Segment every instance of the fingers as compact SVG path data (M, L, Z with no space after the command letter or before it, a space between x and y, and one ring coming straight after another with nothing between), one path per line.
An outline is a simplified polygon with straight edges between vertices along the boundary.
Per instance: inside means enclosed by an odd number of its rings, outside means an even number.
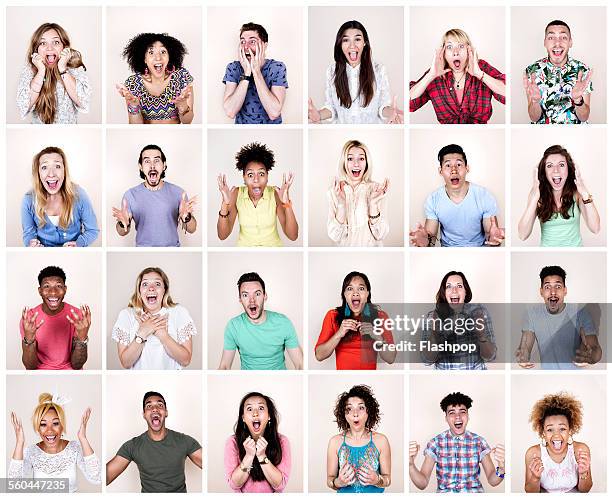
M527 90L529 86L529 82L527 73L524 73L523 76L523 86L525 90Z

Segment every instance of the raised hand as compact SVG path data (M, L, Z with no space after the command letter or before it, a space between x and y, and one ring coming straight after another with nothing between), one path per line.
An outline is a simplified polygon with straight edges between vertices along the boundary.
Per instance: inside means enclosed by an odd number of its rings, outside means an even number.
M81 423L79 429L77 433L77 436L79 440L86 440L87 438L86 434L87 424L91 414L91 408L87 408L83 414L81 419Z
M533 170L532 181L532 187L529 194L529 202L537 202L540 197L540 187L539 189L540 184L538 174L540 169L536 166Z
M504 468L505 466L505 448L503 444L496 444L491 450L492 458L497 467Z
M82 305L79 310L71 309L69 314L66 315L66 319L75 327L77 336L79 340L83 340L87 337L89 329L91 325L91 311L87 305Z
M264 42L258 40L255 46L255 52L251 51L251 65L254 72L256 71L259 72L265 63L265 53Z
M125 85L121 84L116 84L115 86L118 92L125 100L127 105L134 107L138 106L140 103L139 97L134 95L129 91Z
M62 72L66 71L68 62L71 56L72 52L70 48L69 47L65 47L60 53L60 58L58 62L58 69L61 73Z
M377 207L380 202L387 194L390 182L386 177L382 183L375 183L372 188L370 192L370 196L369 201L371 207Z
M397 103L397 96L394 96L392 104L389 108L391 113L387 117L387 124L404 124L404 115L403 111L398 108Z
M576 355L573 362L577 367L585 367L589 364L595 363L593 358L594 350L592 346L587 343L586 338L584 331L581 328L580 335L581 343L576 351Z
M189 110L189 100L192 95L193 89L193 85L187 85L181 92L177 94L175 98L170 101L174 103L180 113L183 114Z
M262 435L256 442L256 455L259 459L263 459L266 455L266 451L268 444L268 443Z
M536 455L534 455L531 460L528 468L532 475L540 481L542 474L544 470L544 466L541 458Z
M35 339L36 333L39 329L44 323L44 319L37 321L38 312L33 311L26 306L22 311L22 317L24 333L24 337L30 342Z
M25 442L25 435L21 421L18 417L15 412L11 412L11 422L14 428L16 439L16 446L23 446Z
M587 473L590 469L591 460L589 452L585 450L579 450L576 454L576 459L578 467L578 473L581 474Z
M380 479L380 475L367 463L359 467L357 474L357 478L361 484L366 485L376 485Z
M250 436L248 437L247 437L243 443L243 446L245 450L246 456L250 457L252 460L256 454L256 443L254 439L253 440Z
M523 86L526 92L529 101L535 103L539 103L542 98L541 92L536 82L536 78L535 73L532 73L530 78L526 72L523 76Z
M578 166L576 164L575 171L575 178L574 182L576 186L578 192L582 197L583 199L587 198L589 194L589 190L585 186L581 171L580 170Z
M519 347L515 352L515 356L518 366L525 369L530 369L535 368L536 364L530 361L527 353L523 349Z
M252 69L251 64L249 60L246 55L246 50L242 43L239 43L239 61L242 67L245 76L250 76L252 73Z
M127 200L124 199L122 202L122 208L120 209L113 207L112 210L112 214L115 219L122 224L125 229L130 223L132 217L130 212L129 212Z
M44 73L46 70L46 66L43 59L42 55L41 55L36 52L32 54L31 59L32 62L39 72L40 72Z
M576 82L571 92L571 98L574 102L578 100L585 95L592 77L593 70L592 69L587 72L586 76L583 81L583 72L579 71Z
M136 314L136 318L139 324L138 332L138 336L144 339L151 335L155 333L157 328L160 327L160 320L163 320L165 318L157 314L153 315L146 312L140 312L142 313Z
M222 202L227 205L231 205L231 198L232 194L237 188L235 187L229 188L227 182L226 175L220 173L217 178L218 186L220 192L222 196Z
M350 463L346 462L340 469L336 482L341 488L350 485L355 482L356 478L354 469Z
M424 226L420 222L414 230L409 232L410 239L410 243L414 246L421 247L427 247L429 244L429 235Z
M275 191L276 191L282 203L290 203L289 194L289 189L294 181L294 175L291 171L287 174L283 174L282 179L282 183L281 187L275 187Z
M432 80L445 74L452 70L449 68L444 68L445 64L444 59L444 48L440 47L435 51L429 73L430 77Z
M415 441L410 441L409 444L409 464L414 464L415 457L416 457L420 449L420 448L419 444Z
M484 76L484 72L480 69L478 65L479 61L477 53L471 46L468 46L468 57L467 72L476 78L480 80Z
M179 216L181 220L185 220L188 214L192 214L195 207L197 203L197 195L188 200L187 194L183 191L181 195L181 200L179 206Z
M492 217L491 221L491 225L485 245L492 246L500 246L505 238L505 229L498 227L496 217Z
M341 181L338 177L335 177L334 180L333 188L335 196L341 204L345 204L346 202L346 196L344 191L344 187L347 183L345 181Z
M321 122L321 117L320 113L314 104L311 98L309 98L308 103L308 119L310 123L317 123L317 124Z
M355 332L359 331L359 327L360 323L353 319L344 319L340 325L338 333L342 339L347 333L352 331Z

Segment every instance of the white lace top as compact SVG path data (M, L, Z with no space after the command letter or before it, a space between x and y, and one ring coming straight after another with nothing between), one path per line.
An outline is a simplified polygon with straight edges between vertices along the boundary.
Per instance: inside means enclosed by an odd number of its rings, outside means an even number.
M56 124L77 124L77 112L88 113L89 109L91 94L91 88L87 74L83 67L77 68L67 68L68 73L74 77L76 81L76 92L81 106L77 107L68 94L60 80L56 85L56 112L54 122ZM26 65L21 72L18 84L17 97L17 104L22 120L30 113L32 113L32 124L43 124L35 111L30 106L30 85L34 75L30 65Z
M540 487L550 493L557 493L576 492L578 481L578 467L573 448L573 444L568 444L568 449L566 455L561 463L557 463L552 460L544 446L540 443L540 449L541 457L544 469L540 479Z
M69 492L77 492L77 486L76 467L77 465L89 483L101 484L101 468L99 458L94 454L84 457L81 444L74 440L69 442L64 450L56 454L49 454L44 452L35 444L28 446L24 449L24 460L11 460L8 473L8 478L69 478Z
M385 215L383 199L379 218L369 221L368 204L371 190L374 186L375 182L362 182L353 189L348 183L344 187L346 202L346 214L347 220L345 224L341 224L336 217L339 202L332 186L328 191L328 197L329 205L327 225L328 236L339 246L363 246L367 247L376 246L383 246L383 239L388 235L389 225Z
M148 370L175 370L182 369L181 365L166 353L162 343L155 335L151 334L147 338L141 356L134 364L131 369ZM180 305L161 309L160 314L168 316L168 334L181 345L197 332L194 322L186 308ZM141 311L133 308L126 308L120 312L112 331L112 339L124 345L129 345L134 339L139 328L139 324L136 318L136 313Z
M323 108L329 109L332 114L332 122L344 124L369 124L384 123L385 121L382 111L384 107L391 105L391 99L388 79L385 67L381 64L373 63L375 76L374 96L366 108L361 106L361 98L359 94L359 79L360 65L354 68L347 63L346 70L352 104L350 108L342 107L338 98L334 82L335 62L328 67L326 74L326 100Z

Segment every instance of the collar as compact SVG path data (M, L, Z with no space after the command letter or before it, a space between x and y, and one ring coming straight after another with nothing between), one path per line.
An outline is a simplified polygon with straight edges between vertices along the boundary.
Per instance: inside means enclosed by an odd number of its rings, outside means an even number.
M471 433L467 430L461 435L454 435L449 428L444 433L445 438L447 438L454 441L463 441L471 437Z
M549 68L553 71L560 71L564 72L571 68L575 65L575 61L568 53L568 58L565 64L561 67L559 67L553 64L550 60L548 56L543 59L545 63L547 68Z
M355 67L351 66L347 61L346 65L346 69L347 73L359 73L361 63L359 64Z

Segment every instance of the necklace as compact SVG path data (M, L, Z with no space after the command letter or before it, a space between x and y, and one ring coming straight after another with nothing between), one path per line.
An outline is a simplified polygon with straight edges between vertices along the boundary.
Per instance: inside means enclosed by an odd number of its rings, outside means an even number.
M461 84L464 79L465 79L466 73L463 73L463 74L460 80L457 83L457 79L456 81L453 75L453 79L456 89L460 89Z

